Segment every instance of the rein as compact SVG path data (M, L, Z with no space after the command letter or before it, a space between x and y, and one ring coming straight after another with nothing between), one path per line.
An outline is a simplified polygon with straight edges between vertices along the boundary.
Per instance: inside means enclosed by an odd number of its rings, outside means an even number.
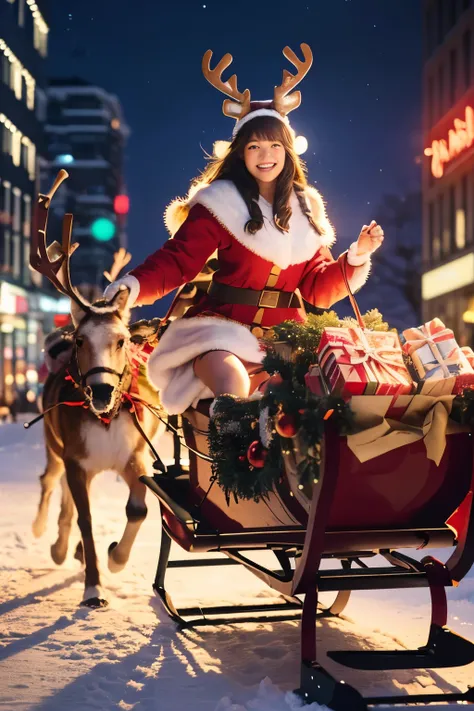
M155 448L143 429L139 421L136 409L135 402L139 402L147 406L153 413L153 409L144 401L139 398L132 396L127 392L122 392L115 413L110 417L96 415L105 425L109 425L112 420L118 413L122 404L126 404L126 409L130 412L135 426L149 447L155 459L153 467L163 473L166 473L167 469ZM82 407L87 410L90 410L90 398L85 400L73 401L63 401L55 404L45 410L28 423L24 423L24 428L28 429L42 419L51 411L62 405L73 407ZM64 380L72 382L76 388L80 387L67 370ZM91 369L93 370L103 372L105 369ZM153 414L158 415L155 411Z

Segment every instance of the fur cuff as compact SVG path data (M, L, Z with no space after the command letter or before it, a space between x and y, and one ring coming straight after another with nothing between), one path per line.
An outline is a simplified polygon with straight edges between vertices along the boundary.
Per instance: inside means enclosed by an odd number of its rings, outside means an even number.
M236 322L216 317L202 317L198 317L178 319L172 322L163 335L148 362L148 377L156 389L160 391L160 399L165 410L170 414L182 414L191 404L195 405L201 399L212 398L213 394L194 373L193 362L196 357L211 350L220 350L232 353L244 361L252 363L260 363L265 355L257 340L246 327Z
M107 286L104 292L104 297L108 300L112 299L119 289L120 286L123 285L128 288L130 292L127 303L127 308L132 308L138 298L140 290L140 284L137 278L131 274L126 274L125 276L113 282Z
M354 293L358 291L366 282L370 273L371 265L370 254L369 257L364 263L359 266L355 266L352 276L348 280L352 292ZM349 258L348 263L350 264Z
M351 266L358 267L363 265L370 260L371 253L366 253L361 255L357 254L357 243L355 242L351 244L347 254L347 260Z

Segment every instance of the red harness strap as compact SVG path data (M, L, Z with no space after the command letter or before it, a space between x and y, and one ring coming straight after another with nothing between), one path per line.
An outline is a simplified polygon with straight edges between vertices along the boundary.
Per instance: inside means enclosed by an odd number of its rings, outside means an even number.
M125 391L121 396L122 403L126 403L130 412L135 413L138 419L143 418L143 405L140 398ZM84 400L82 401L64 401L58 404L70 406L84 406L85 410L89 408L88 402ZM132 372L132 379L131 388L132 392L138 392L138 387L137 383L138 377L138 372ZM66 371L65 380L74 384L78 388L80 387L68 371ZM103 416L97 416L103 424L108 425L111 423L111 418Z

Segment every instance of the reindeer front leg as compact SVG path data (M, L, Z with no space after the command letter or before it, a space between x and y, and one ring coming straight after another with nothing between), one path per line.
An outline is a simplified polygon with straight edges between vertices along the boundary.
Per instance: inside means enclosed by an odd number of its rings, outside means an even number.
M129 487L130 492L126 507L127 523L121 539L118 543L114 542L109 547L108 567L110 571L114 573L122 570L128 561L133 544L140 528L147 515L147 508L145 503L146 487L139 479L141 475L146 473L146 468L140 455L132 455L122 475Z
M78 524L81 532L85 564L85 588L84 597L81 604L93 608L107 606L107 601L101 596L100 581L95 546L93 537L87 478L87 473L76 460L69 459L65 461L67 481L78 513Z

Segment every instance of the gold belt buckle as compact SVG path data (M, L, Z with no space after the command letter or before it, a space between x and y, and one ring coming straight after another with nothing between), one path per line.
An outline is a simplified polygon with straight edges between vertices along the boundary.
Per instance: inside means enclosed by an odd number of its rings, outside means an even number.
M259 308L263 307L264 308L277 308L279 296L280 292L272 290L263 290L260 296L258 304Z

